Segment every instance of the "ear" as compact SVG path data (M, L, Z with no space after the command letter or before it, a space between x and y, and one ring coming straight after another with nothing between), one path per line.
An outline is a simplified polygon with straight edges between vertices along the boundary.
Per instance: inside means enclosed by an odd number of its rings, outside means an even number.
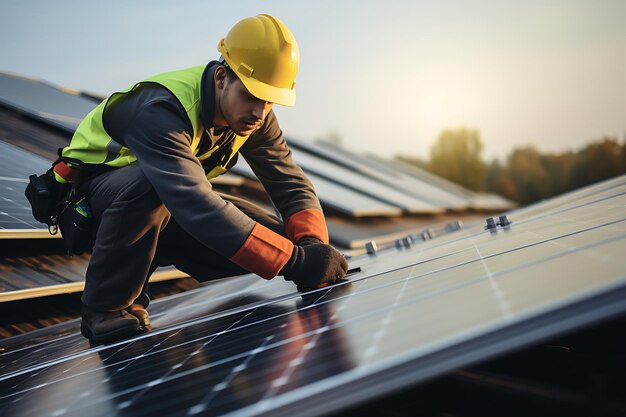
M214 74L215 86L217 90L221 90L224 88L226 81L227 75L225 67L224 67L220 65L216 69Z

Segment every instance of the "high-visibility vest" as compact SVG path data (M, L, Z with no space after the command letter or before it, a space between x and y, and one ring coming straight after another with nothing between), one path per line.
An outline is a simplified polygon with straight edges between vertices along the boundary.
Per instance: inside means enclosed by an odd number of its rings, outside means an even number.
M150 82L159 84L168 89L178 100L184 109L193 128L194 134L190 150L202 161L208 158L220 148L215 146L198 156L200 144L204 129L200 116L201 90L201 80L205 65L191 68L165 73L150 77L138 83L123 91L115 93L101 103L82 120L72 138L70 145L64 148L62 152L62 157L68 160L79 160L86 164L95 165L104 165L115 168L123 167L136 163L137 159L131 150L114 140L108 133L103 125L103 114L108 104L137 88L140 84ZM235 135L230 152L225 157L221 158L221 163L210 170L207 174L208 179L214 178L226 172L229 163L249 136L243 136Z

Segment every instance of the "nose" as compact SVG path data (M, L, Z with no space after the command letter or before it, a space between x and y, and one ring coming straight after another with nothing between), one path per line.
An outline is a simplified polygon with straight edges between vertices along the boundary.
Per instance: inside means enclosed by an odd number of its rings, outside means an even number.
M252 115L259 120L264 120L267 114L271 109L272 105L272 103L266 101L258 100L255 104L253 108Z

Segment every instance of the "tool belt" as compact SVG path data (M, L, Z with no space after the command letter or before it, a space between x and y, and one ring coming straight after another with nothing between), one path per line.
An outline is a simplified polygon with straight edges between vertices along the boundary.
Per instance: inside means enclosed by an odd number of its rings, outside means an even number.
M96 225L86 198L87 187L89 180L104 172L115 169L102 164L86 164L79 160L60 156L46 173L39 175L31 175L25 191L26 196L31 205L33 215L36 220L47 225L51 235L55 235L60 228L66 249L69 254L81 254L92 249L95 239ZM219 164L225 164L228 160L234 139L234 135L221 145L219 149L206 160L202 164L207 174ZM67 182L62 184L56 180L55 173ZM230 161L229 165L235 165L236 157Z

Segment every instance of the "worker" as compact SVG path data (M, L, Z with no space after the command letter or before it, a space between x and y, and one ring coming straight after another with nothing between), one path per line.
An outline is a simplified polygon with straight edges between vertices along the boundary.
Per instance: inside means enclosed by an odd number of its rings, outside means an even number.
M296 100L295 86L299 60L298 46L291 31L276 17L264 14L239 21L218 44L220 58L205 65L153 76L109 97L83 119L54 169L55 180L61 183L79 180L97 229L82 298L82 334L94 343L108 342L150 330L146 287L150 274L159 266L172 265L201 281L250 272L267 279L280 275L296 284L301 291L333 284L346 275L348 266L344 256L330 245L324 216L313 186L293 160L272 108L273 104L293 106ZM237 162L238 154L245 158L271 198L283 220L245 200L216 192L208 181L229 170Z

